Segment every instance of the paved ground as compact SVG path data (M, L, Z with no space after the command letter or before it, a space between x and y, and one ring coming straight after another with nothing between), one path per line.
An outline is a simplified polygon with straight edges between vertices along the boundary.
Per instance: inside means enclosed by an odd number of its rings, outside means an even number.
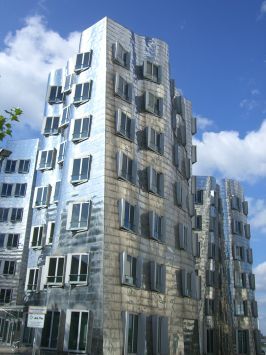
M17 349L16 349L13 347L9 347L1 346L0 349L0 354L19 354L30 355L32 354L32 350L30 350L27 348L21 347L23 348Z

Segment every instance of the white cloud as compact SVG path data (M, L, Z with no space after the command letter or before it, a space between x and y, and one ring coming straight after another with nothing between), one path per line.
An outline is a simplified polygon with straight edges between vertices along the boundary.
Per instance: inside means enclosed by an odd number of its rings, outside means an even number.
M254 272L256 276L256 290L259 291L265 291L266 293L266 261L258 265L254 268ZM265 301L266 303L266 298Z
M4 109L16 106L22 107L24 114L22 118L23 123L16 126L21 129L30 128L35 130L40 128L42 118L47 79L50 71L65 66L66 60L74 54L78 50L79 36L79 32L72 32L65 38L61 37L57 32L50 30L40 16L34 16L26 19L24 27L18 30L14 33L8 33L4 41L5 47L0 53L0 96L1 98L0 109L2 113Z
M239 136L239 132L235 131L207 132L203 133L201 140L195 138L193 143L197 144L198 156L198 163L194 165L194 169L193 174L200 175L218 175L218 177L224 176L242 181L254 182L261 178L266 177L266 120L264 120L258 130L249 132L242 138Z
M250 111L257 107L258 106L258 102L256 100L252 99L243 99L240 103L240 108L244 109L248 111Z
M260 11L261 15L265 14L266 12L266 1L263 1L261 5Z
M252 88L251 93L253 96L261 94L259 93L261 92L257 89L253 89Z
M254 228L261 231L262 233L266 233L266 200L261 199L247 198L249 202L249 217L252 228Z
M213 126L213 121L211 119L204 117L200 115L196 115L195 117L197 118L197 128L200 130L206 130L206 128Z

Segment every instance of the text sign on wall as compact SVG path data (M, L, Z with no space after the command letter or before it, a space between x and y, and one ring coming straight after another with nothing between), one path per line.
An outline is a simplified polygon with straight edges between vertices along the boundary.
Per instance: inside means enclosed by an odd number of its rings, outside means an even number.
M27 325L28 327L37 328L42 328L44 327L44 323L45 315L47 311L47 309L46 307L30 306L28 312L28 320Z

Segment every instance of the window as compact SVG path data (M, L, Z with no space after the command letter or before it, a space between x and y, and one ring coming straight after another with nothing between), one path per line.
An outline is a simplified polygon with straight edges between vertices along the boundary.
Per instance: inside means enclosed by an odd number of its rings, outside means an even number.
M8 249L17 248L18 246L19 238L19 234L9 234L7 235L7 239L6 248Z
M90 354L89 344L90 344L89 336L90 337L89 331L90 327L89 325L90 321L90 315L88 311L67 310L66 324L69 324L69 330L65 332L66 336L66 340L65 343L66 345L64 350L72 351L74 352L85 351Z
M237 245L233 245L233 256L234 260L245 261L245 248L242 246Z
M123 199L122 199L118 201L119 222L120 229L124 229L128 231L130 231L137 234L139 229L139 207L136 205L132 205L128 202Z
M232 196L231 199L231 207L232 209L240 211L241 209L241 201L239 197L237 196Z
M206 335L207 339L206 340L207 350L207 354L212 353L210 354L214 353L215 346L214 335L214 329L209 328L209 329L206 330Z
M147 169L148 183L148 191L153 193L162 197L164 196L164 177L163 173L160 173L151 167L148 167Z
M253 250L249 248L249 249L246 250L247 258L247 262L251 264L253 263Z
M71 74L66 76L64 85L63 92L66 94L70 93L72 88L72 85L74 82L75 77L74 74Z
M15 273L16 262L14 261L5 260L3 264L3 275L14 275Z
M63 164L64 159L65 155L66 145L66 141L64 142L62 142L59 147L59 153L57 163L59 164Z
M35 195L34 202L35 200L34 207L37 208L44 208L48 206L50 198L51 186L49 185L47 186L41 187L37 187L35 190Z
M148 91L146 91L145 94L145 111L146 111L160 117L163 116L163 99L160 97L155 96L154 94Z
M66 274L67 272L68 282L71 284L88 284L88 275L89 259L89 255L87 254L69 254L68 256L67 265L67 269Z
M211 287L216 287L218 283L218 273L216 271L212 270L206 270L206 286Z
M175 202L177 205L178 206L182 208L183 204L183 190L181 181L177 181L175 184Z
M50 86L48 89L48 91L47 100L49 104L55 104L62 103L63 99L62 86Z
M248 214L248 201L243 201L242 204L243 209L243 213L247 216Z
M64 266L65 258L60 256L61 257L47 257L48 267L47 284L50 285L61 285L63 284L64 276Z
M132 102L132 84L126 81L122 76L117 73L116 72L115 79L115 94L124 100L130 103Z
M3 183L2 186L1 197L11 197L12 193L13 184Z
M144 61L143 64L143 76L144 78L160 84L162 79L162 68L160 65L156 65L153 63L149 61Z
M81 119L75 119L74 124L74 128L72 140L74 142L79 142L89 138L90 132L91 123L92 119L92 116L88 117L85 117Z
M243 223L240 221L236 220L232 220L232 233L235 234L242 235L243 233Z
M128 342L127 346L128 350L127 354L137 354L138 333L138 315L130 314L128 316Z
M258 309L257 302L254 300L252 300L251 303L252 316L256 318L258 317Z
M249 279L249 283L250 289L255 290L255 276L254 274L250 274L248 275Z
M192 242L192 246L193 254L196 258L200 257L200 245L199 236L196 232L196 234L193 234Z
M47 311L46 316L45 314L44 326L42 330L41 344L40 344L42 348L56 349L57 347L58 332L59 328L60 312L56 311Z
M9 208L0 208L0 222L7 222L9 210Z
M113 61L122 66L128 69L129 69L130 63L130 53L124 49L122 45L118 42L116 42L112 47Z
M196 215L198 216L195 216L192 218L193 224L194 229L197 230L202 230L202 216L200 215Z
M248 239L250 239L251 235L250 226L250 224L245 224L244 227L245 237Z
M140 288L142 283L142 269L143 261L141 257L134 257L130 255L128 255L125 251L120 254L120 276L121 284L132 286L136 286L136 287Z
M52 244L54 237L55 226L55 222L48 222L47 235L47 244Z
M208 258L210 259L214 259L218 257L218 251L217 247L215 243L210 242L209 244L208 242Z
M30 160L19 160L19 164L18 173L24 174L29 172L30 164Z
M169 354L169 350L168 329L168 319L169 318L160 316L154 315L150 318L152 318L152 335L153 353L156 354L160 354L164 355L165 354Z
M149 225L150 237L158 241L164 242L165 240L165 219L164 217L157 214L153 211L150 211L149 214Z
M89 202L83 202L79 203L74 203L70 205L70 211L69 215L70 219L68 225L68 229L70 230L77 231L88 230L89 226L91 203Z
M27 183L17 183L15 186L15 192L14 196L17 197L25 197L27 188Z
M240 354L248 354L249 352L249 331L247 330L237 330L237 353Z
M85 70L89 68L91 64L92 56L92 49L91 51L83 53L81 53L77 54L75 69L75 72L79 73L80 72Z
M44 170L53 169L54 158L55 156L56 151L54 150L49 150L45 151L40 151L40 155L39 168L37 169L41 170Z
M67 126L70 120L71 116L71 106L67 106L63 108L63 111L61 117L60 127L62 127Z
M173 152L173 159L175 167L181 172L182 165L181 162L182 164L181 155L181 147L176 143L175 145L174 143Z
M56 203L58 202L59 198L60 189L61 181L57 181L55 185L54 191L53 202Z
M5 246L5 239L6 235L4 233L0 233L0 248L6 247Z
M116 134L117 134L131 141L134 141L135 135L135 119L134 119L129 116L124 112L119 109L118 109L115 114L115 116Z
M163 155L164 151L164 134L157 131L150 127L146 127L145 129L146 139L147 148L153 151L162 155Z
M213 299L205 299L205 315L208 316L213 316L215 313L215 300Z
M147 317L143 314L133 314L123 311L122 314L123 336L123 344L124 354L142 354L146 353L146 325ZM164 352L166 353L161 354L168 354L168 352ZM157 351L156 354L160 354Z
M29 291L35 291L37 290L38 282L39 269L37 268L27 269L27 275L26 290Z
M163 293L165 293L166 281L166 270L165 265L162 265L151 260L150 265L151 287L151 290Z
M126 180L134 184L136 184L137 174L137 165L136 161L130 158L125 154L121 151L120 151L116 153L117 170L117 174L119 179Z
M54 135L58 134L59 122L59 116L54 116L56 117L46 117L45 125L43 133L45 135Z
M23 208L12 208L11 213L11 222L21 222L23 217Z
M78 184L83 183L89 180L90 170L91 160L91 156L86 157L73 160L73 166L71 179L71 183L74 184Z
M190 297L194 299L200 299L200 277L197 276L195 272L190 272L186 270L182 269L184 270L181 270L181 293L183 297Z
M172 116L172 126L173 130L178 142L179 143L185 147L186 145L187 139L186 128L186 124L184 119L179 115L177 114Z
M16 165L17 161L15 160L9 160L9 158L6 162L5 171L5 173L14 173L16 169Z
M2 304L6 303L10 303L12 299L12 289L1 289L0 292L0 303Z
M237 271L235 271L234 276L234 283L235 287L244 288L246 287L246 275L245 273L241 273Z
M91 80L88 82L80 84L76 84L74 100L73 101L74 105L78 105L82 104L86 102L91 98L92 84L92 80Z
M184 250L188 252L192 252L192 239L187 226L181 223L178 223L178 245L179 249Z
M195 117L191 117L191 134L194 135L197 133L197 118Z
M235 309L235 315L238 316L247 316L248 314L247 301L241 301L243 300L237 301L235 299L234 303Z
M202 190L197 190L194 196L195 197L195 201L194 199L195 204L203 204L203 195L204 191Z
M40 226L36 226L32 227L31 236L31 247L41 247L43 244L43 235L44 229L42 225Z

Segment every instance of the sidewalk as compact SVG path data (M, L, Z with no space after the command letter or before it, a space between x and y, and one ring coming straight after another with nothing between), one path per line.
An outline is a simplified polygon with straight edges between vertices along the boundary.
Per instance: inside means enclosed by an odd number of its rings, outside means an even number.
M32 349L24 347L17 349L11 346L5 346L1 345L0 348L0 354L18 354L31 355L32 353Z

